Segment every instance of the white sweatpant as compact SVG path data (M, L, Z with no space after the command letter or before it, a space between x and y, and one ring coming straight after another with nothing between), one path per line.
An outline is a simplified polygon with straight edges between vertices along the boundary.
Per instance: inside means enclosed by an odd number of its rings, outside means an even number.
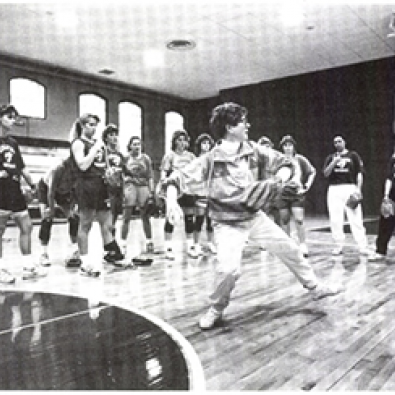
M354 210L345 205L349 197L357 188L355 184L341 184L339 185L332 185L328 186L327 201L331 231L333 239L337 247L342 247L345 239L344 226L344 215L346 214L351 230L354 239L360 249L367 249L367 243L366 232L363 223L362 207L360 203Z
M218 263L216 269L216 274L214 290L210 297L212 305L217 311L222 312L229 305L230 296L241 273L241 268L242 254L246 241L250 240L251 244L260 246L278 257L288 268L295 276L302 285L309 289L314 288L318 283L317 278L311 266L303 256L298 244L291 238L265 214L259 211L254 218L248 221L229 223L220 223L213 221L214 232L217 243L217 255Z

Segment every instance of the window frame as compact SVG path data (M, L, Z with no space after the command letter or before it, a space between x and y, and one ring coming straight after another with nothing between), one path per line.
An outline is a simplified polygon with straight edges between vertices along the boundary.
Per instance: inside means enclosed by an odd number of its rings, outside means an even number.
M47 95L48 89L46 85L33 78L22 76L12 77L8 80L8 86L9 100L8 102L12 105L14 105L20 115L20 118L26 119L45 120L47 119L48 112L47 109ZM20 106L12 100L12 82L18 80L27 82L35 85L42 88L42 102L43 116L31 115L24 114L20 109ZM33 102L31 98L29 98L29 102ZM23 105L22 108L23 110Z

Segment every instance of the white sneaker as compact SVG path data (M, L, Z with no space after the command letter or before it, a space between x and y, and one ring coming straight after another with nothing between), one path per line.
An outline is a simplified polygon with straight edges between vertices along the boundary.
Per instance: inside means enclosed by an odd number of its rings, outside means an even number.
M166 250L165 258L168 260L175 260L175 256L173 250L170 248Z
M210 307L208 311L201 317L199 321L199 325L200 329L205 330L212 329L215 325L222 317L222 313L217 311L212 307Z
M70 255L65 259L68 260L73 260L80 259L80 255L79 250L77 250L70 253Z
M316 287L312 289L309 289L309 291L312 296L313 300L318 300L326 297L333 296L341 292L342 290L340 287L332 286L327 285L322 283L318 283Z
M23 272L22 276L23 280L35 279L36 278L44 277L47 275L47 271L45 271L42 267L38 266L34 266L34 267L27 268L23 268Z
M189 257L194 258L198 258L199 255L195 247L195 245L191 245L193 246L188 247L187 253Z
M50 263L49 257L47 253L44 253L40 255L39 264L42 266L48 267L46 266L51 266L51 261Z
M203 255L203 252L201 247L200 244L195 244L194 248L195 247L196 254L199 256Z
M100 276L101 272L98 268L95 268L92 266L85 264L86 265L81 265L79 270L79 274L83 276L92 277L96 278Z
M343 252L343 247L339 246L340 247L335 247L332 251L332 255L341 255Z
M209 250L212 254L217 254L217 248L213 242L209 242L207 245L207 246Z
M301 243L300 245L300 249L304 257L307 258L309 254L308 248L306 244L305 243Z
M360 255L369 256L371 254L371 250L370 250L367 248L363 248L359 249L359 251Z
M0 269L0 283L9 284L15 283L16 279L13 275L6 270L4 269Z
M371 252L368 256L368 261L380 261L385 259L386 257L385 255L375 252Z
M74 251L65 261L65 263L66 267L71 268L80 267L82 263L82 260L81 262L79 251L77 250L78 251Z

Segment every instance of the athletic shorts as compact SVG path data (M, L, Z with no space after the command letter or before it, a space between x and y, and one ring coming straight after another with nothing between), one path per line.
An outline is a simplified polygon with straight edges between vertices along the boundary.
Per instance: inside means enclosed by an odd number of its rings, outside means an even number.
M55 193L55 200L56 204L63 208L65 208L70 209L73 205L74 203L72 194L71 192L66 194ZM38 202L47 206L49 205L48 198L48 185L41 179L38 184Z
M27 206L25 198L22 192L20 184L16 182L11 182L13 183L8 183L7 187L0 188L0 210L9 213L16 213L21 212L27 210Z
M94 177L90 178L81 178L77 180L76 191L76 199L78 206L79 211L84 209L101 211L106 210L110 210L110 202L107 184L105 184L104 179L100 177Z
M178 204L183 208L194 208L195 206L196 197L193 195L183 194L178 200Z
M305 197L304 195L291 200L293 201L283 200L281 199L277 200L275 205L277 209L281 210L282 209L290 209L293 207L303 208L304 207Z
M145 204L150 195L150 191L148 186L138 186L128 183L124 185L124 201L125 207L137 207L142 208Z

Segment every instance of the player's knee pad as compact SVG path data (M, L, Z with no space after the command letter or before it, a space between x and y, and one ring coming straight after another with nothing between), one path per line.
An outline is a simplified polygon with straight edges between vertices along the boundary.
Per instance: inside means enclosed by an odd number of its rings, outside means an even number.
M172 233L174 229L174 226L167 220L166 220L164 228L164 231L167 233Z
M204 216L198 215L198 217L197 215L195 219L195 223L194 230L198 232L200 232L201 231L204 220Z
M51 234L52 220L46 218L41 221L41 224L39 232L39 238L42 242L47 243L49 242Z
M70 237L74 238L77 237L78 233L79 222L79 218L78 215L74 215L76 216L73 216L68 219L69 225L69 233Z
M185 232L188 234L190 234L194 232L194 216L192 215L186 215L185 218Z

